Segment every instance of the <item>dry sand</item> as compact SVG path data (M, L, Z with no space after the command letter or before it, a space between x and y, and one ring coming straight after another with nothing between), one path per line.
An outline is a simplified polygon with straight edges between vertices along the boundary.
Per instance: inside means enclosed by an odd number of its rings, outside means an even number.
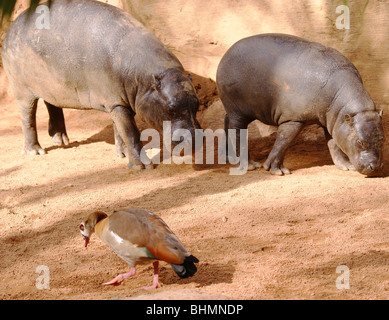
M38 133L41 145L49 152L42 156L21 155L23 141L17 105L12 98L2 97L0 114L0 299L109 299L114 298L221 299L389 299L389 260L388 147L385 148L385 170L383 178L367 178L355 172L344 172L336 169L331 160L323 135L311 135L309 130L302 134L287 153L285 164L294 173L284 177L273 176L261 169L239 176L230 176L228 166L159 165L155 170L131 171L125 168L127 160L116 158L111 121L106 114L95 111L65 110L70 148L55 147L47 133L47 111L42 107L38 108ZM109 214L122 207L141 207L160 215L168 224L192 254L199 258L198 273L190 279L179 279L168 264L161 262L160 279L164 286L153 293L135 289L152 283L152 264L138 267L136 276L125 281L123 285L107 287L100 285L120 273L128 272L128 266L95 236L86 249L77 226L92 210L104 210ZM250 133L250 149L254 158L263 161L272 147L274 136L262 139ZM222 128L223 120L217 103L198 114L203 128ZM350 289L338 290L336 284L338 265L346 265L350 271ZM36 267L46 265L50 273L50 290L38 290ZM387 129L389 116L384 115L384 124Z

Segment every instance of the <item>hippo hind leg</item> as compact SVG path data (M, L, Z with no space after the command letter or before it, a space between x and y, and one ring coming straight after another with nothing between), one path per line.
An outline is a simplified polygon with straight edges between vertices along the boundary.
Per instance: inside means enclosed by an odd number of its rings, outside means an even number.
M264 164L265 170L270 171L271 174L278 175L290 174L289 170L283 166L283 162L286 150L301 130L304 125L304 122L295 122L292 121L281 124L278 128L277 133L276 140L272 149L267 159Z
M60 146L65 145L69 145L69 139L66 132L65 121L63 112L62 108L59 108L51 104L46 101L44 101L46 105L49 115L49 121L48 128L49 134L52 138L55 144Z
M36 114L38 99L37 97L30 97L25 99L18 99L19 107L21 114L22 127L25 141L24 142L23 154L36 155L41 155L47 153L40 145L38 141L36 123Z
M227 136L226 143L226 155L229 159L230 162L234 162L235 155L240 158L240 139L241 129L247 129L248 125L251 121L246 119L242 119L238 117L234 116L230 118L228 114L226 114L224 122L225 130L226 138ZM247 149L248 162L247 171L251 171L261 167L260 163L252 160ZM235 142L235 147L236 153L234 153L230 138L231 138L231 133L229 133L229 129L236 129ZM243 163L239 163L239 168L244 171ZM230 146L233 150L228 150Z

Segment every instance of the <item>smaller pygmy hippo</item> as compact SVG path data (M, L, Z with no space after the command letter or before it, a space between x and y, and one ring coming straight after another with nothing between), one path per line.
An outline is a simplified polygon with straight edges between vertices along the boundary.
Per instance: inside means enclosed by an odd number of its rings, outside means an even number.
M268 125L278 126L276 141L263 167L273 174L280 175L291 173L283 164L285 151L304 125L316 123L323 127L333 161L338 168L344 170L355 170L366 175L374 174L382 170L382 150L384 139L384 133L382 125L382 112L377 112L374 104L364 87L359 73L353 64L336 50L298 37L282 34L262 34L242 39L233 45L226 53L219 64L217 72L217 86L221 100L226 110L225 129L247 129L248 124L256 119ZM249 160L249 171L259 167L259 163ZM237 146L239 143L239 130L237 130Z

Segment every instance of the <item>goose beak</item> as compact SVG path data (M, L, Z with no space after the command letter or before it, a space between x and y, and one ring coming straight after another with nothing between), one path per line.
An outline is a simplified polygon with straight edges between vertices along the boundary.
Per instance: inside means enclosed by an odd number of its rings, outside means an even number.
M89 237L83 236L85 242L85 246L86 248L89 242Z

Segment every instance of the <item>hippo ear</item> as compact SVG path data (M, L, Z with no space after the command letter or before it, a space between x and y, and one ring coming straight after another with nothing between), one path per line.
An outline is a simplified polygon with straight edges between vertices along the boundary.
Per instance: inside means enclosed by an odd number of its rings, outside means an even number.
M353 122L353 121L352 117L348 114L345 114L344 118L344 122L350 126L352 126Z
M154 89L159 91L161 88L161 79L160 77L153 74L152 76L153 80L152 86Z
M381 105L377 108L376 107L376 111L377 111L379 116L382 118L383 114L383 111L384 107L385 106Z

